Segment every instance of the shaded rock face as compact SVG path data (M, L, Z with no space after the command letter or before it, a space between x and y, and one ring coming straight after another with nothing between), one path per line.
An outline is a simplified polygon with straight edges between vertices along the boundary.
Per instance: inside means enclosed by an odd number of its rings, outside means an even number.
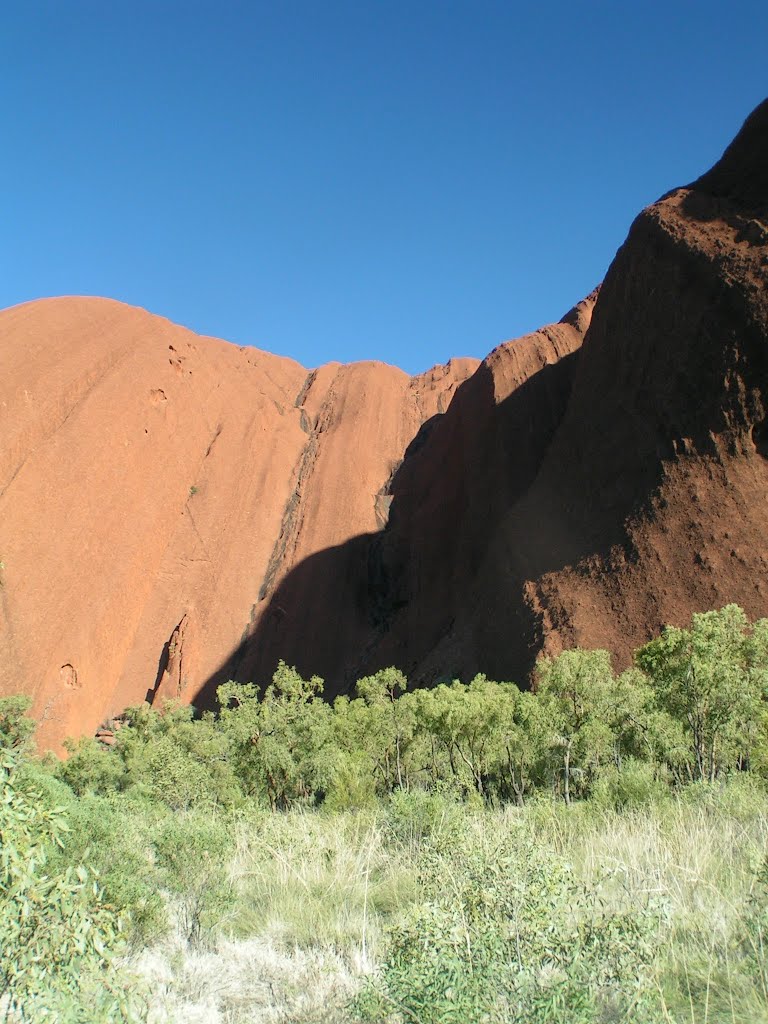
M343 689L362 673L395 663L419 683L482 672L526 682L537 655L577 644L608 647L625 666L633 649L668 622L684 623L694 611L738 601L754 616L768 614L766 518L768 296L768 103L755 112L717 166L692 185L674 191L639 216L599 290L577 306L561 323L497 348L458 390L445 416L424 423L391 483L392 504L384 532L318 553L284 577L273 598L274 614L265 615L226 673L243 678L266 675L281 651L306 672L319 671ZM334 580L341 631L354 622L354 643L336 642L331 634L319 658L317 644L301 645L312 624L293 634L293 609L309 618L328 601L328 580ZM314 625L324 631L322 612Z
M552 650L575 644L608 646L626 663L631 649L667 622L683 623L693 611L737 601L754 617L768 613L768 466L764 441L768 391L768 100L753 113L719 163L699 180L669 194L638 216L606 277L583 348L568 410L535 484L490 545L479 585L493 574L492 560L533 532L534 522L555 523L548 540L530 550L530 561L516 558L510 569L526 579L525 596L535 618L537 642Z
M737 600L753 616L768 614L768 104L761 105L714 169L641 213L602 285L559 323L497 348L481 363L459 359L414 378L381 363L331 364L309 372L293 361L199 336L140 310L104 299L48 299L0 312L0 638L0 693L33 693L42 746L56 746L63 736L90 733L130 703L173 697L210 704L219 681L269 679L278 658L324 676L331 696L378 667L396 663L420 683L481 672L525 682L537 654L576 644L609 647L621 661L665 622L684 622L692 611Z
M428 418L414 437L390 483L391 504L386 529L321 552L302 563L282 580L252 635L219 677L267 678L278 657L287 655L305 673L316 671L344 690L363 674L394 663L422 684L446 676L467 676L480 669L485 659L475 647L465 612L473 599L469 589L485 556L489 539L516 500L529 489L566 406L577 356L596 296L591 296L561 322L497 348L458 390L446 413ZM354 643L338 642L354 631Z
M441 592L454 595L448 611L415 559L407 559L405 598L415 603L398 614L412 626L429 619L428 607L445 610L444 625L422 651L407 637L403 660L416 680L483 670L496 678L528 679L536 655L576 645L609 648L625 666L633 650L667 623L686 623L692 612L738 601L754 617L768 613L768 238L768 101L756 110L716 167L693 184L670 193L640 215L606 276L590 316L594 295L566 319L587 330L582 346L558 350L555 363L494 392L496 434L480 416L467 417L458 432L464 451L473 451L461 474L465 495L451 504L448 551L459 536L461 550L443 571ZM498 373L498 358L531 349L530 337L495 352L459 392L450 411L459 415L462 401L484 373ZM423 503L436 485L425 468L407 505L411 510ZM525 415L530 416L536 442L525 444ZM401 642L405 631L392 623L392 634ZM396 502L391 517L395 531L400 523Z

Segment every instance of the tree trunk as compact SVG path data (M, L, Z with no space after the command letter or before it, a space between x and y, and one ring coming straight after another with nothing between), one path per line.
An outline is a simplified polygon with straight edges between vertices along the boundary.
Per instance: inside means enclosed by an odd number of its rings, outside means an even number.
M564 799L567 806L571 805L570 786L570 761L572 738L569 737L565 745L564 762Z

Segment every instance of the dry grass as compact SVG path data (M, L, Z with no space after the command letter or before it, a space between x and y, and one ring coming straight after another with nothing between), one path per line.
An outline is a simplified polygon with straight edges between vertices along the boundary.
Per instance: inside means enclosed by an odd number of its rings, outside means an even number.
M588 886L610 874L613 897L625 905L638 905L649 896L663 908L667 923L663 946L659 951L657 974L662 1020L677 1024L768 1024L768 991L766 985L767 954L752 916L752 899L760 894L756 876L768 853L768 802L762 791L737 781L721 791L693 787L681 797L623 814L583 805L566 814L559 807L535 813L535 824L542 838L570 859Z
M337 1024L347 1020L345 1007L367 973L381 960L386 923L416 897L415 857L419 842L401 840L384 814L294 814L257 816L241 825L230 873L237 893L234 910L222 924L222 934L207 952L191 952L178 940L143 954L137 966L152 994L149 1024L249 1024L256 1021ZM584 803L569 809L545 802L521 810L466 812L478 832L528 827L547 845L571 861L578 875L590 888L608 876L608 896L625 906L642 906L649 897L662 907L665 921L656 972L660 1020L669 1024L768 1024L768 949L762 950L762 932L749 923L750 899L757 892L756 875L768 852L768 801L762 791L736 786L722 792L691 790L687 796L620 813Z
M260 1022L264 1024L318 1024L345 1020L344 1008L359 985L359 976L344 959L326 950L308 951L283 949L266 940L220 941L215 951L191 952L182 945L169 945L143 954L135 966L140 977L151 992L147 1024L240 1024Z
M229 925L236 935L261 935L275 942L304 949L325 949L362 964L370 964L376 955L384 921L415 895L415 872L410 858L398 847L388 842L382 819L372 814L337 814L331 816L298 812L289 814L266 816L241 828L232 869L238 893L237 906Z
M149 1024L248 1024L255 1022L293 1024L339 1024L347 1020L345 1008L376 960L386 919L415 895L415 873L404 851L388 842L382 818L371 814L321 814L296 812L284 815L257 814L239 826L230 874L237 895L233 909L221 923L221 936L211 936L210 948L204 952L190 950L179 935L142 954L133 966L150 995Z

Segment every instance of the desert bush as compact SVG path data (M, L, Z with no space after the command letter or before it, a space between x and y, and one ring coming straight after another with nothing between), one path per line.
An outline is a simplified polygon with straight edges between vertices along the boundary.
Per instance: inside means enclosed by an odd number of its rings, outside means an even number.
M0 1007L11 1019L79 1024L94 1021L126 1021L130 1019L129 998L114 969L114 958L123 949L122 918L107 902L93 870L81 863L58 871L50 858L53 849L64 846L69 830L62 807L48 806L39 792L25 791L17 785L18 759L7 749L0 760L0 923Z
M57 775L79 796L86 794L106 794L125 788L126 774L124 760L94 739L83 737L76 741L66 740L64 745L68 755L66 759L58 766Z
M355 1010L360 1020L418 1021L422 1024L463 1024L478 1021L530 1024L579 1024L607 1020L652 1020L652 962L662 919L648 901L623 910L602 904L599 889L590 890L576 880L568 865L522 827L508 827L498 832L469 826L458 840L425 842L421 865L419 902L391 931L380 974L356 1000ZM633 1017L642 1008L646 1016Z
M29 743L35 728L34 720L26 714L32 706L32 697L19 694L0 698L0 748L11 748L20 749L25 747Z
M372 762L365 750L337 750L333 768L330 772L322 807L327 811L340 811L371 808L377 805L376 787Z
M679 799L684 805L705 811L714 817L720 818L724 816L737 821L749 822L765 811L768 794L765 780L751 772L736 772L720 777L714 784L703 781L699 781L686 785L679 790Z
M234 850L232 822L222 815L200 809L173 815L161 822L153 837L154 856L158 881L172 898L180 934L190 946L198 948L213 944L217 935L224 926L226 917L233 904L234 894L229 875L229 861Z
M401 671L389 667L359 680L356 685L356 698L351 701L341 697L334 704L334 725L335 739L344 750L364 752L370 766L370 772L378 793L383 796L397 788L408 788L413 776L421 767L420 758L414 756L419 745L417 729L418 712L416 695L407 692L407 680Z
M766 677L768 673L768 620L760 620L751 627L743 610L736 605L729 605L720 610L693 614L690 629L667 626L660 636L640 648L635 655L636 662L649 677L660 706L684 728L690 745L689 776L695 780L711 782L726 769L748 765L751 759L766 761Z
M768 1017L768 954L768 857L764 857L755 874L754 887L744 902L743 915L744 927L735 950L736 956L742 958L748 974L764 997L763 1012Z
M197 805L210 804L233 807L242 801L242 792L233 768L229 737L209 713L196 720L193 708L169 702L159 711L146 704L126 711L125 718L127 726L119 729L112 755L124 761L126 776L125 786L136 794L165 804L173 810L185 810Z
M408 693L404 675L391 668L359 681L356 697L324 703L320 679L306 680L282 663L266 690L232 683L220 689L220 718L177 706L129 708L111 750L85 739L68 745L69 759L60 763L32 757L28 698L0 699L0 755L10 767L4 768L2 937L17 954L10 973L3 959L6 1010L65 1022L118 1019L128 1011L114 972L114 952L151 946L187 963L216 957L215 944L264 941L370 968L378 960L380 972L353 1009L360 1019L438 1021L620 1022L692 1024L768 1020L768 869L761 867L768 839L768 620L750 625L739 608L694 616L690 629L667 630L638 653L636 667L615 677L607 652L568 651L539 663L535 693L483 678Z
M602 771L593 786L592 800L596 806L610 807L619 810L637 808L662 801L669 796L669 788L658 776L658 768L653 764L631 758L625 758L620 767L609 765Z
M63 848L53 851L53 863L65 868L86 860L97 871L101 888L108 903L121 913L124 921L123 931L131 949L135 950L162 937L168 931L169 923L161 888L162 880L154 863L153 835L171 815L164 807L153 807L121 794L114 794L109 798L86 795L71 803L67 812L70 832L68 841Z
M451 835L459 828L467 813L466 808L459 799L455 791L449 789L445 792L433 792L421 790L396 791L391 794L386 805L385 827L390 838L401 844L411 853L415 853L426 839L441 835Z
M249 795L266 797L272 809L284 810L299 802L317 803L332 783L338 760L332 742L332 708L322 700L323 682L318 676L304 681L297 671L281 661L270 683L262 694L256 686L228 683L218 689L221 728L230 746L235 770L242 786Z

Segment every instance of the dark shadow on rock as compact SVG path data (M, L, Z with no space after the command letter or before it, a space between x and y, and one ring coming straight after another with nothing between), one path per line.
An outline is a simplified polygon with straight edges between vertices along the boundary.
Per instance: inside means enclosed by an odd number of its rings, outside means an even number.
M201 690L198 701L209 704L217 683L229 679L267 683L279 658L326 679L328 697L348 690L360 675L394 663L419 684L481 672L524 683L542 642L542 614L529 595L544 577L568 569L585 584L559 590L560 615L567 621L574 594L589 602L589 586L607 572L617 551L627 565L638 561L632 525L646 515L659 516L673 543L689 544L685 519L664 521L663 481L676 460L699 460L704 472L717 477L746 445L765 453L768 364L762 291L748 275L761 273L764 218L755 214L768 205L768 106L765 102L751 117L720 163L691 186L695 194L685 200L684 216L706 221L727 204L749 243L727 273L717 245L703 246L678 229L675 210L661 216L653 208L638 217L606 276L581 350L541 369L496 404L493 355L458 389L446 413L430 422L415 438L388 488L392 498L385 529L314 554L282 576L257 605L253 630ZM752 260L750 271L738 269L745 255Z
M501 584L485 595L482 609L477 607L472 588L490 541L533 482L565 410L577 363L576 352L540 370L496 406L492 373L485 364L460 388L447 413L430 420L412 442L390 485L393 500L386 528L314 554L295 566L257 606L253 630L201 689L196 704L212 707L217 685L229 680L267 684L280 658L306 674L320 674L326 681L326 697L350 692L358 677L395 663L418 685L484 671L524 682L531 668L531 639L536 629L523 595L524 578L513 563L498 566ZM499 649L505 657L484 657L473 642L473 623L478 613L500 623ZM562 545L537 544L536 571L545 572L563 566ZM591 552L575 543L567 550L569 560ZM509 635L509 622L516 622L516 635ZM444 656L431 656L442 644Z
M450 407L412 447L391 482L392 501L386 528L317 553L295 566L257 606L253 631L200 692L199 701L209 706L217 684L226 680L268 682L280 657L304 673L324 676L328 698L349 691L359 676L395 664L420 686L445 678L469 678L478 671L525 685L543 641L541 611L533 608L526 583L567 568L587 574L603 572L618 548L629 565L639 557L628 539L627 524L648 510L663 478L665 464L691 452L717 459L716 436L746 418L739 393L725 394L723 384L732 365L757 387L767 360L760 331L739 311L739 297L699 256L682 262L675 242L661 237L649 220L640 218L604 285L583 348L532 375L497 406L491 369L485 363L458 391ZM643 306L642 295L659 275L667 295Z
M170 639L164 645L159 659L158 668L154 684L147 691L144 700L151 705L156 695L161 681L169 663Z
M768 211L768 98L755 108L745 121L740 131L726 149L721 158L713 167L689 186L698 195L705 194L730 206L737 207L742 214L761 215ZM693 199L693 208L687 211L698 219L712 219L712 214L701 201Z
M275 590L256 606L256 627L202 687L194 702L199 707L214 707L216 688L226 681L254 682L263 687L270 681L279 660L284 660L306 677L319 675L327 681L326 696L330 699L349 690L356 680L356 663L370 639L369 609L377 598L369 593L369 553L375 534L356 536L344 544L326 549L304 559L279 582Z
M610 462L598 472L580 461L569 437L556 439L562 448L543 480L539 472L564 418L580 356L577 352L541 369L495 406L491 373L485 365L462 386L447 413L431 422L426 437L413 445L391 482L392 504L387 528L313 554L297 565L257 604L254 629L201 689L195 702L199 707L213 707L216 687L225 681L268 683L280 658L307 676L317 674L325 678L327 699L352 691L357 678L389 665L401 667L414 685L429 685L441 679L470 678L478 672L526 685L542 643L541 622L526 596L525 583L586 560L605 559L613 547L626 542L626 522L645 508L661 479L664 459L673 455L672 443L662 445L656 428L634 433L631 470L614 471Z

